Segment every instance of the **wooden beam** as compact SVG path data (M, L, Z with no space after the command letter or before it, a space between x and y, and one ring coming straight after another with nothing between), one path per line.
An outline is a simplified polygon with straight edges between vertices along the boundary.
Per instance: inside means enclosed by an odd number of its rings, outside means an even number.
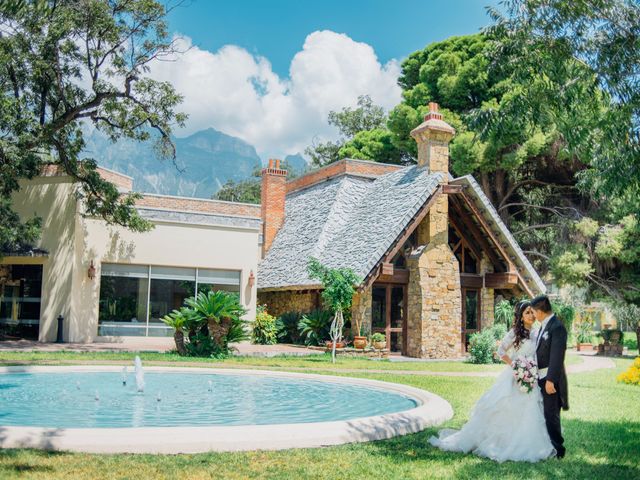
M383 262L382 265L381 275L388 275L393 276L394 272L394 265L391 263L387 262Z
M465 203L475 216L486 232L489 238L495 245L505 259L507 259L508 265L508 270L511 271L515 270L507 252L506 252L501 243L487 224L487 222L474 204L463 191L460 195L460 197L465 200ZM533 296L533 293L521 275L517 273L518 278L522 284L522 285L529 296Z
M469 233L488 255L495 266L499 266L501 262L499 257L496 255L495 251L484 236L478 231L479 227L471 222L471 221L465 213L462 206L458 204L457 199L452 199L451 204L459 219L466 228ZM450 211L450 219L455 222L454 217L452 217ZM504 259L507 264L509 263L507 258Z
M483 288L483 279L482 275L470 274L460 273L460 279L461 287L468 288Z
M449 216L449 221L455 229L460 235L463 240L460 242L458 242L463 244L463 246L468 246L480 262L481 256L481 251L476 248L476 246L469 242L464 240L464 239L470 235L464 233L468 230L463 228L456 218L450 215ZM458 243L453 249L454 253L457 248Z
M486 273L484 277L485 281L485 286L489 288L500 289L510 289L517 286L518 282L518 274L514 272L503 272L499 273Z
M462 193L463 189L463 185L448 184L444 184L446 185L443 185L443 193L446 194L457 194Z

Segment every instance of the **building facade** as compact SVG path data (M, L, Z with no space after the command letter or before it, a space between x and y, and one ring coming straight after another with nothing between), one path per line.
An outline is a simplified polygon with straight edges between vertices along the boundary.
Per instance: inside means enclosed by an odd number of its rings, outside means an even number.
M165 336L173 333L159 319L182 305L185 298L206 289L225 290L237 293L249 319L255 317L256 291L254 280L260 256L261 223L259 206L246 204L146 194L136 205L139 213L155 225L151 232L137 233L84 215L82 202L76 195L77 183L54 166L49 166L41 176L22 182L19 192L14 195L13 206L23 220L36 215L43 220L41 240L34 248L21 252L4 252L0 267L3 278L0 320L6 335L52 341L57 337L57 317L64 316L63 341L74 342L110 341L122 336ZM101 168L100 174L126 192L132 190L132 178Z

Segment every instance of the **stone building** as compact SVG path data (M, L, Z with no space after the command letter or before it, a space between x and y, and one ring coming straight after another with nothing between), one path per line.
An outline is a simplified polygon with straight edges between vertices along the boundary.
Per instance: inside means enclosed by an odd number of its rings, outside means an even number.
M423 123L411 132L418 145L418 165L406 167L359 160L345 159L287 182L286 172L273 162L262 173L263 258L257 269L258 303L267 305L269 311L277 315L290 311L307 312L320 306L320 285L308 276L306 268L309 258L314 257L328 267L349 267L363 279L354 297L352 316L361 318L365 331L385 333L390 350L421 358L456 358L465 350L469 335L493 323L495 296L534 295L545 291L544 284L473 177L453 178L449 173L449 143L455 132L443 119L436 104L430 104L430 112Z

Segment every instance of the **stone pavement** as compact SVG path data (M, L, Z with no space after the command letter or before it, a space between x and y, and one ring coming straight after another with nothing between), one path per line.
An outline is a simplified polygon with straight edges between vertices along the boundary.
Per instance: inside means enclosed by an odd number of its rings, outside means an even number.
M0 341L0 351L26 351L49 352L65 351L78 352L167 352L176 348L172 337L127 337L112 341L100 341L92 343L48 343L26 340L16 340ZM232 345L237 350L235 355L244 356L269 357L280 355L287 355L294 356L322 354L324 352L306 348L280 344L274 345L255 345L246 343Z

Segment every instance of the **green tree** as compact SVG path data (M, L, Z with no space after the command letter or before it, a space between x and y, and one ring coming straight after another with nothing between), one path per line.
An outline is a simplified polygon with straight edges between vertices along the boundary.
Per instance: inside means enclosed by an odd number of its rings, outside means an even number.
M83 157L83 125L89 124L108 134L113 141L123 137L146 141L155 131L159 153L175 159L175 150L170 139L172 125L184 123L185 116L174 111L181 100L170 84L152 80L146 75L151 61L177 53L167 30L164 6L152 0L50 0L46 1L12 1L0 3L0 161L0 240L10 247L20 241L31 242L37 237L40 224L37 219L27 219L23 224L11 208L11 194L19 190L19 181L37 176L45 163L54 163L79 183L78 195L83 199L87 214L99 216L108 222L141 231L151 228L151 224L139 217L133 207L137 194L121 195L113 184L103 180L97 172L95 161Z
M341 149L360 132L385 128L386 116L383 108L374 104L368 95L358 97L357 108L344 107L340 112L331 111L328 116L328 123L336 127L339 132L339 139L334 142L330 141L322 143L316 143L305 150L305 154L311 159L311 163L316 166L323 166L336 161L343 157Z
M261 168L259 167L253 170L252 177L244 180L238 181L230 179L216 193L212 195L212 199L235 202L260 204L261 200ZM281 168L287 170L287 179L290 180L297 176L293 169L290 168L286 161L281 162Z
M576 204L573 218L556 238L559 244L576 244L566 249L558 249L549 261L558 282L588 286L590 296L610 296L616 301L640 303L640 233L637 214L640 209L640 78L638 71L640 60L640 5L636 1L614 0L548 0L508 0L502 4L503 11L491 10L495 22L489 32L494 41L490 56L494 66L509 66L512 80L520 86L517 102L502 110L487 110L476 115L477 126L482 135L508 130L513 123L543 129L553 122L563 155L580 159L583 166L574 174L581 200Z

